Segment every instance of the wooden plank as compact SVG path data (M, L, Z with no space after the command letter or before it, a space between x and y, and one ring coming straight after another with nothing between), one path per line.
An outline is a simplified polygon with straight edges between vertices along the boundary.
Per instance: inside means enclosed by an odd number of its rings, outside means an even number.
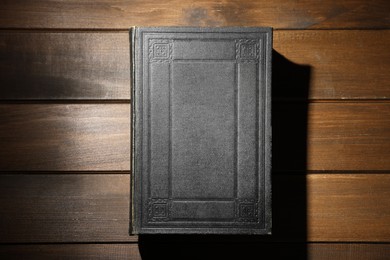
M2 4L0 15L0 23L3 28L115 28L126 29L133 25L148 26L166 26L170 25L197 26L272 26L279 28L388 28L390 23L388 14L390 10L389 4L387 0L370 1L366 0L348 0L340 2L335 0L316 2L307 0L301 1L284 1L280 0L270 1L263 0L259 1L245 0L215 1L202 1L176 0L162 1L151 0L143 1L124 1L100 0L93 3L75 0L63 2L39 0L32 3L26 3L22 1L8 1Z
M57 171L94 171L117 170L129 170L130 166L130 104L46 104L0 104L0 171Z
M390 237L390 175L382 174L343 174L327 175L309 175L306 182L307 190L307 237L312 241L389 241Z
M294 175L280 174L273 177L273 232L275 236L283 239L315 241L368 241L372 242L389 241L390 237L390 174L375 174L371 173L359 174L345 173L347 174L322 174Z
M390 170L390 103L386 102L382 103L307 103L274 103L273 114L273 170L278 171L289 170L332 171Z
M37 259L37 260L46 259L46 260L53 259L94 260L96 259L107 260L114 259L118 260L123 259L140 260L142 259L137 244L58 244L54 245L0 245L0 257L3 259L28 259L32 260Z
M273 71L273 86L274 96L286 99L326 99L390 99L390 76L388 72L390 68L390 30L369 31L365 30L337 30L333 31L321 30L308 30L304 31L274 31L274 44Z
M121 242L136 241L138 237L128 236L129 222L129 212L130 174L51 174L26 175L18 174L0 176L0 243L34 243L95 242ZM268 237L241 237L239 241L245 242L296 241L335 241L390 242L390 174L374 174L369 172L365 174L282 174L273 175L273 235ZM148 240L148 237L140 237L140 243L159 244L162 240L172 245L179 241L185 241L193 245L200 237L162 237L156 236ZM202 237L203 242L237 242L237 236L209 237Z
M216 239L213 243L201 243L202 238L193 243L184 243L179 241L175 244L171 243L158 242L149 244L140 242L139 246L142 259L159 259L160 257L166 259L205 259L203 258L212 259L253 259L255 255L258 257L254 259L308 259L312 260L339 259L361 260L372 259L388 259L390 248L390 244L352 244L348 243L344 244L331 243L327 244L323 243L280 243L248 242L244 239L239 237L234 241L226 243L221 242Z
M15 175L2 175L0 183L0 220L0 242L19 242L23 243L38 242L89 242L136 241L138 237L128 236L130 203L129 191L130 187L130 174L93 174L55 175L51 174L23 175Z
M0 112L0 170L5 171L114 171L130 169L130 104L1 104ZM273 109L273 163L275 171L307 170L311 171L368 170L390 170L390 109L390 103L281 103L277 102Z
M309 119L307 137L308 142L307 153L307 169L320 171L325 170L389 170L390 166L390 103L348 103L344 104L336 103L322 103L309 106L308 117Z
M0 100L16 100L33 99L56 100L60 99L77 100L130 100L130 85L129 36L127 32L77 32L73 31L61 32L16 31L12 32L2 30L0 34L0 84L2 88ZM316 30L294 31L274 31L273 79L273 91L275 99L299 100L334 99L390 99L390 83L390 53L387 48L390 44L390 30L361 31L357 30Z
M324 260L334 259L357 260L364 260L368 259L385 260L389 258L390 252L390 244L375 244L347 243L343 244L331 243L327 243L323 244L319 243L317 244L309 244L307 249L307 259Z
M38 32L12 32L2 31L0 35L0 84L2 88L0 99L12 100L23 99L91 99L95 100L108 99L129 99L130 93L130 71L129 36L125 33L117 33L67 32L63 33L55 32L50 33Z
M370 259L383 260L387 259L390 254L390 244L357 244L317 243L313 244L297 243L258 243L254 244L230 243L224 244L220 243L214 244L207 244L197 243L190 245L176 245L159 242L153 246L140 244L72 244L40 245L0 245L0 258L5 259L56 259L60 258L69 259L91 260L100 259L130 259L134 260L149 259L159 259L163 257L166 259L206 259L217 258L224 259L250 259L255 255L259 255L273 259L284 257L287 258L293 257L301 259L310 259L314 260L331 259L360 260Z

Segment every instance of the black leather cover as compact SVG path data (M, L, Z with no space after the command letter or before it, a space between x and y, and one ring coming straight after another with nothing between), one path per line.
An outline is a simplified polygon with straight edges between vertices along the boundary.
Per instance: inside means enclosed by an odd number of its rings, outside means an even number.
M271 234L271 70L272 28L206 28L160 27L156 28L132 28L131 33L133 52L133 114L132 209L131 234L195 233L204 234Z

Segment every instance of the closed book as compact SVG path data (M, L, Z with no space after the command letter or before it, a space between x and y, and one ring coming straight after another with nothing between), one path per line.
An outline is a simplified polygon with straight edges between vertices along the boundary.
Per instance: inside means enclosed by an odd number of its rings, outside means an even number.
M131 30L133 79L132 98L132 185L131 234L271 234L271 72L272 28L238 28L149 27L145 28L136 27Z

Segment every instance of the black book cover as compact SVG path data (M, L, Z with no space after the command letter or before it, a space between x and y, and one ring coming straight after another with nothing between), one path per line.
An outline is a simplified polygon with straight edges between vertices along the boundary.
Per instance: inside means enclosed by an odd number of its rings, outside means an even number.
M211 28L171 27L139 28L131 29L133 74L132 118L133 128L131 234L271 234L271 72L272 28Z

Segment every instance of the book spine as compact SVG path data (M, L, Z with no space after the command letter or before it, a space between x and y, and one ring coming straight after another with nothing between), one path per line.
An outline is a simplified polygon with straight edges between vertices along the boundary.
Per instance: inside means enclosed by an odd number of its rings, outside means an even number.
M135 100L136 100L135 96L136 86L135 87L136 82L135 77L136 79L135 70L135 50L137 41L136 40L136 35L137 29L134 25L130 30L130 44L131 48L130 57L131 70L130 68L131 76L130 74L131 82L131 141L132 146L131 149L131 185L130 189L131 191L130 220L130 235L134 235L138 234L136 212L135 208L136 202L136 196L135 192L136 188L135 177L135 123L136 111Z

